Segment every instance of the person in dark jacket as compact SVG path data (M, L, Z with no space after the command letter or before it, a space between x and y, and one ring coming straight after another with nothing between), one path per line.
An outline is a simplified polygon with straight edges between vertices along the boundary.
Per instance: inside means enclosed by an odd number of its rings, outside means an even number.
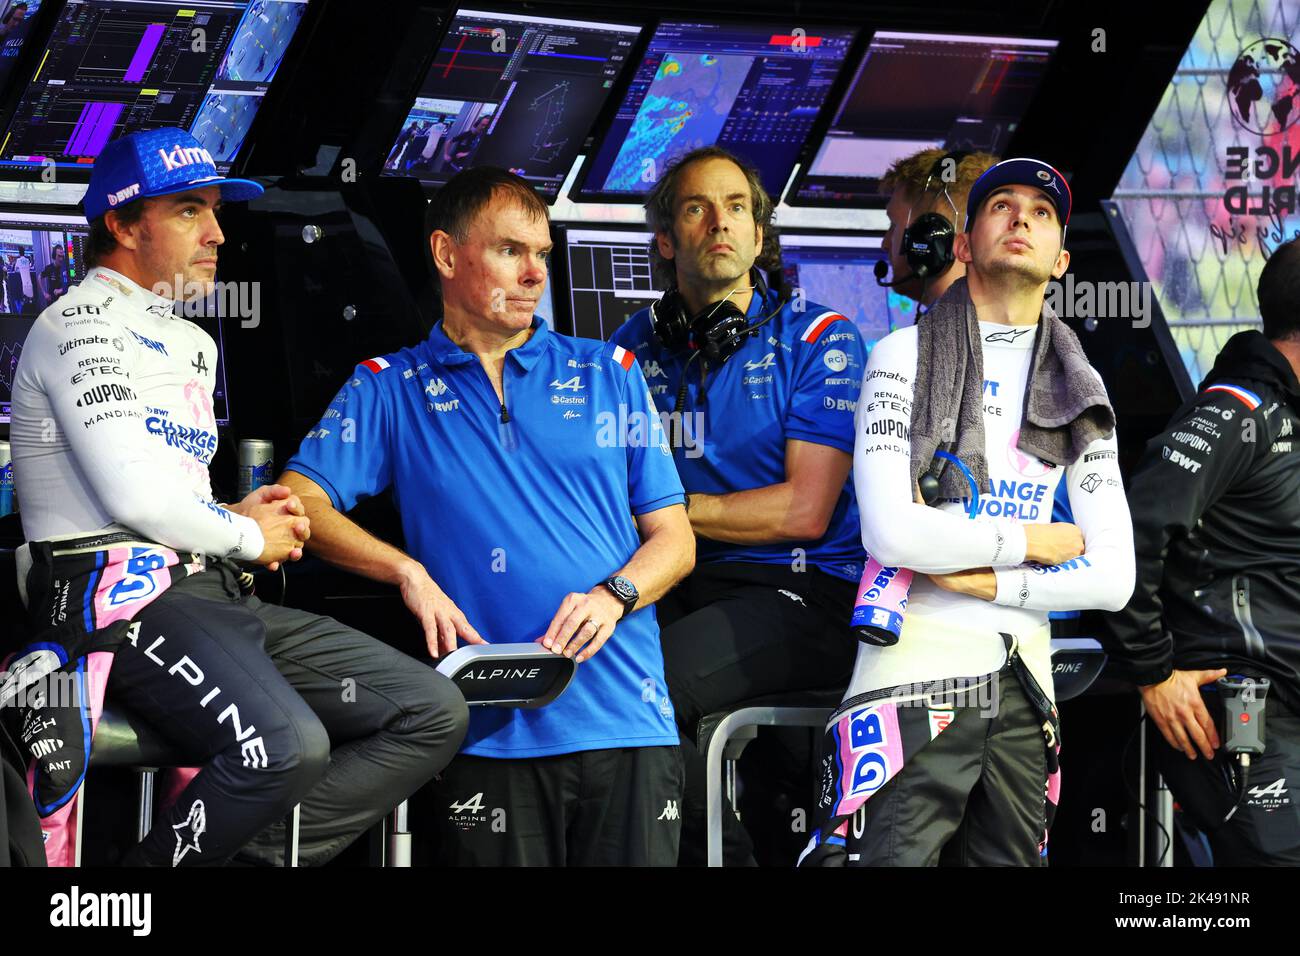
M1148 715L1165 739L1157 754L1160 770L1185 812L1207 833L1217 865L1300 864L1300 379L1300 242L1292 240L1274 251L1259 277L1258 298L1264 331L1241 331L1227 342L1195 397L1178 410L1164 432L1150 441L1132 477L1129 492L1137 561L1137 587L1128 607L1109 619L1110 652L1118 674L1139 686ZM1223 749L1216 721L1223 708L1215 683L1226 674L1268 679L1265 753L1255 758L1246 781Z

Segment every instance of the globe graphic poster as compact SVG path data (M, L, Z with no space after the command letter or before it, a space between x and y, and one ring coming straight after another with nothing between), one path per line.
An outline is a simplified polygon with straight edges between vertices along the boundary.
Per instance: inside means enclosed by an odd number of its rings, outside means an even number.
M1245 129L1261 135L1283 132L1300 118L1300 52L1286 40L1277 38L1263 38L1247 46L1237 58L1230 70L1227 82L1232 118Z

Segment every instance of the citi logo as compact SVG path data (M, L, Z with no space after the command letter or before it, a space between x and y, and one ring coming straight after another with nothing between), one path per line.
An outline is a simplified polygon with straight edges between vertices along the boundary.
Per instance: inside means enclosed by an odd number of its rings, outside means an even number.
M550 383L550 387L559 390L569 390L575 392L586 387L576 375L566 381L561 383L557 378Z
M748 371L752 371L771 368L775 363L775 353L769 352L760 360L756 362L750 361L746 361L745 368Z
M215 167L215 163L209 151L201 147L194 147L183 148L176 144L170 152L160 147L158 154L162 161L166 171L171 171L191 165L204 164Z

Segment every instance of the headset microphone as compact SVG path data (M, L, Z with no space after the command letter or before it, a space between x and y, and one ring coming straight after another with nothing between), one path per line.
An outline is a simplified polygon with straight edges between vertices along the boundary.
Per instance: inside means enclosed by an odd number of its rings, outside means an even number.
M917 277L915 273L910 273L901 277L888 281L884 281L889 271L889 265L886 260L882 259L877 261L874 267L874 274L878 285L882 287L891 287L900 285Z

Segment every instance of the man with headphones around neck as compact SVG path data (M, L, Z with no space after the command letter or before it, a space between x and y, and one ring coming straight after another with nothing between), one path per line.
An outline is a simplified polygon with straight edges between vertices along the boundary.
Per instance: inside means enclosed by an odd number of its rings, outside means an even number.
M889 257L890 282L884 282L886 271L883 261L876 266L877 280L927 308L939 299L953 282L966 274L966 265L955 257L953 249L955 234L963 228L962 214L970 189L982 174L999 161L990 153L958 150L949 151L936 147L923 150L894 162L880 182L890 197L885 211L890 224L881 243Z
M650 252L658 275L672 286L659 303L632 316L612 339L637 355L658 409L671 415L675 462L687 494L688 515L697 538L698 568L658 604L666 679L676 712L687 769L683 809L681 864L704 862L704 761L695 744L700 718L752 698L783 692L844 686L856 648L847 627L864 558L850 473L853 443L853 411L867 357L857 326L833 310L805 300L800 291L768 289L762 273L780 263L771 222L773 205L754 170L723 149L708 146L684 156L662 176L646 201L648 223L656 234ZM727 814L723 848L728 863L753 862L749 840L735 815Z

